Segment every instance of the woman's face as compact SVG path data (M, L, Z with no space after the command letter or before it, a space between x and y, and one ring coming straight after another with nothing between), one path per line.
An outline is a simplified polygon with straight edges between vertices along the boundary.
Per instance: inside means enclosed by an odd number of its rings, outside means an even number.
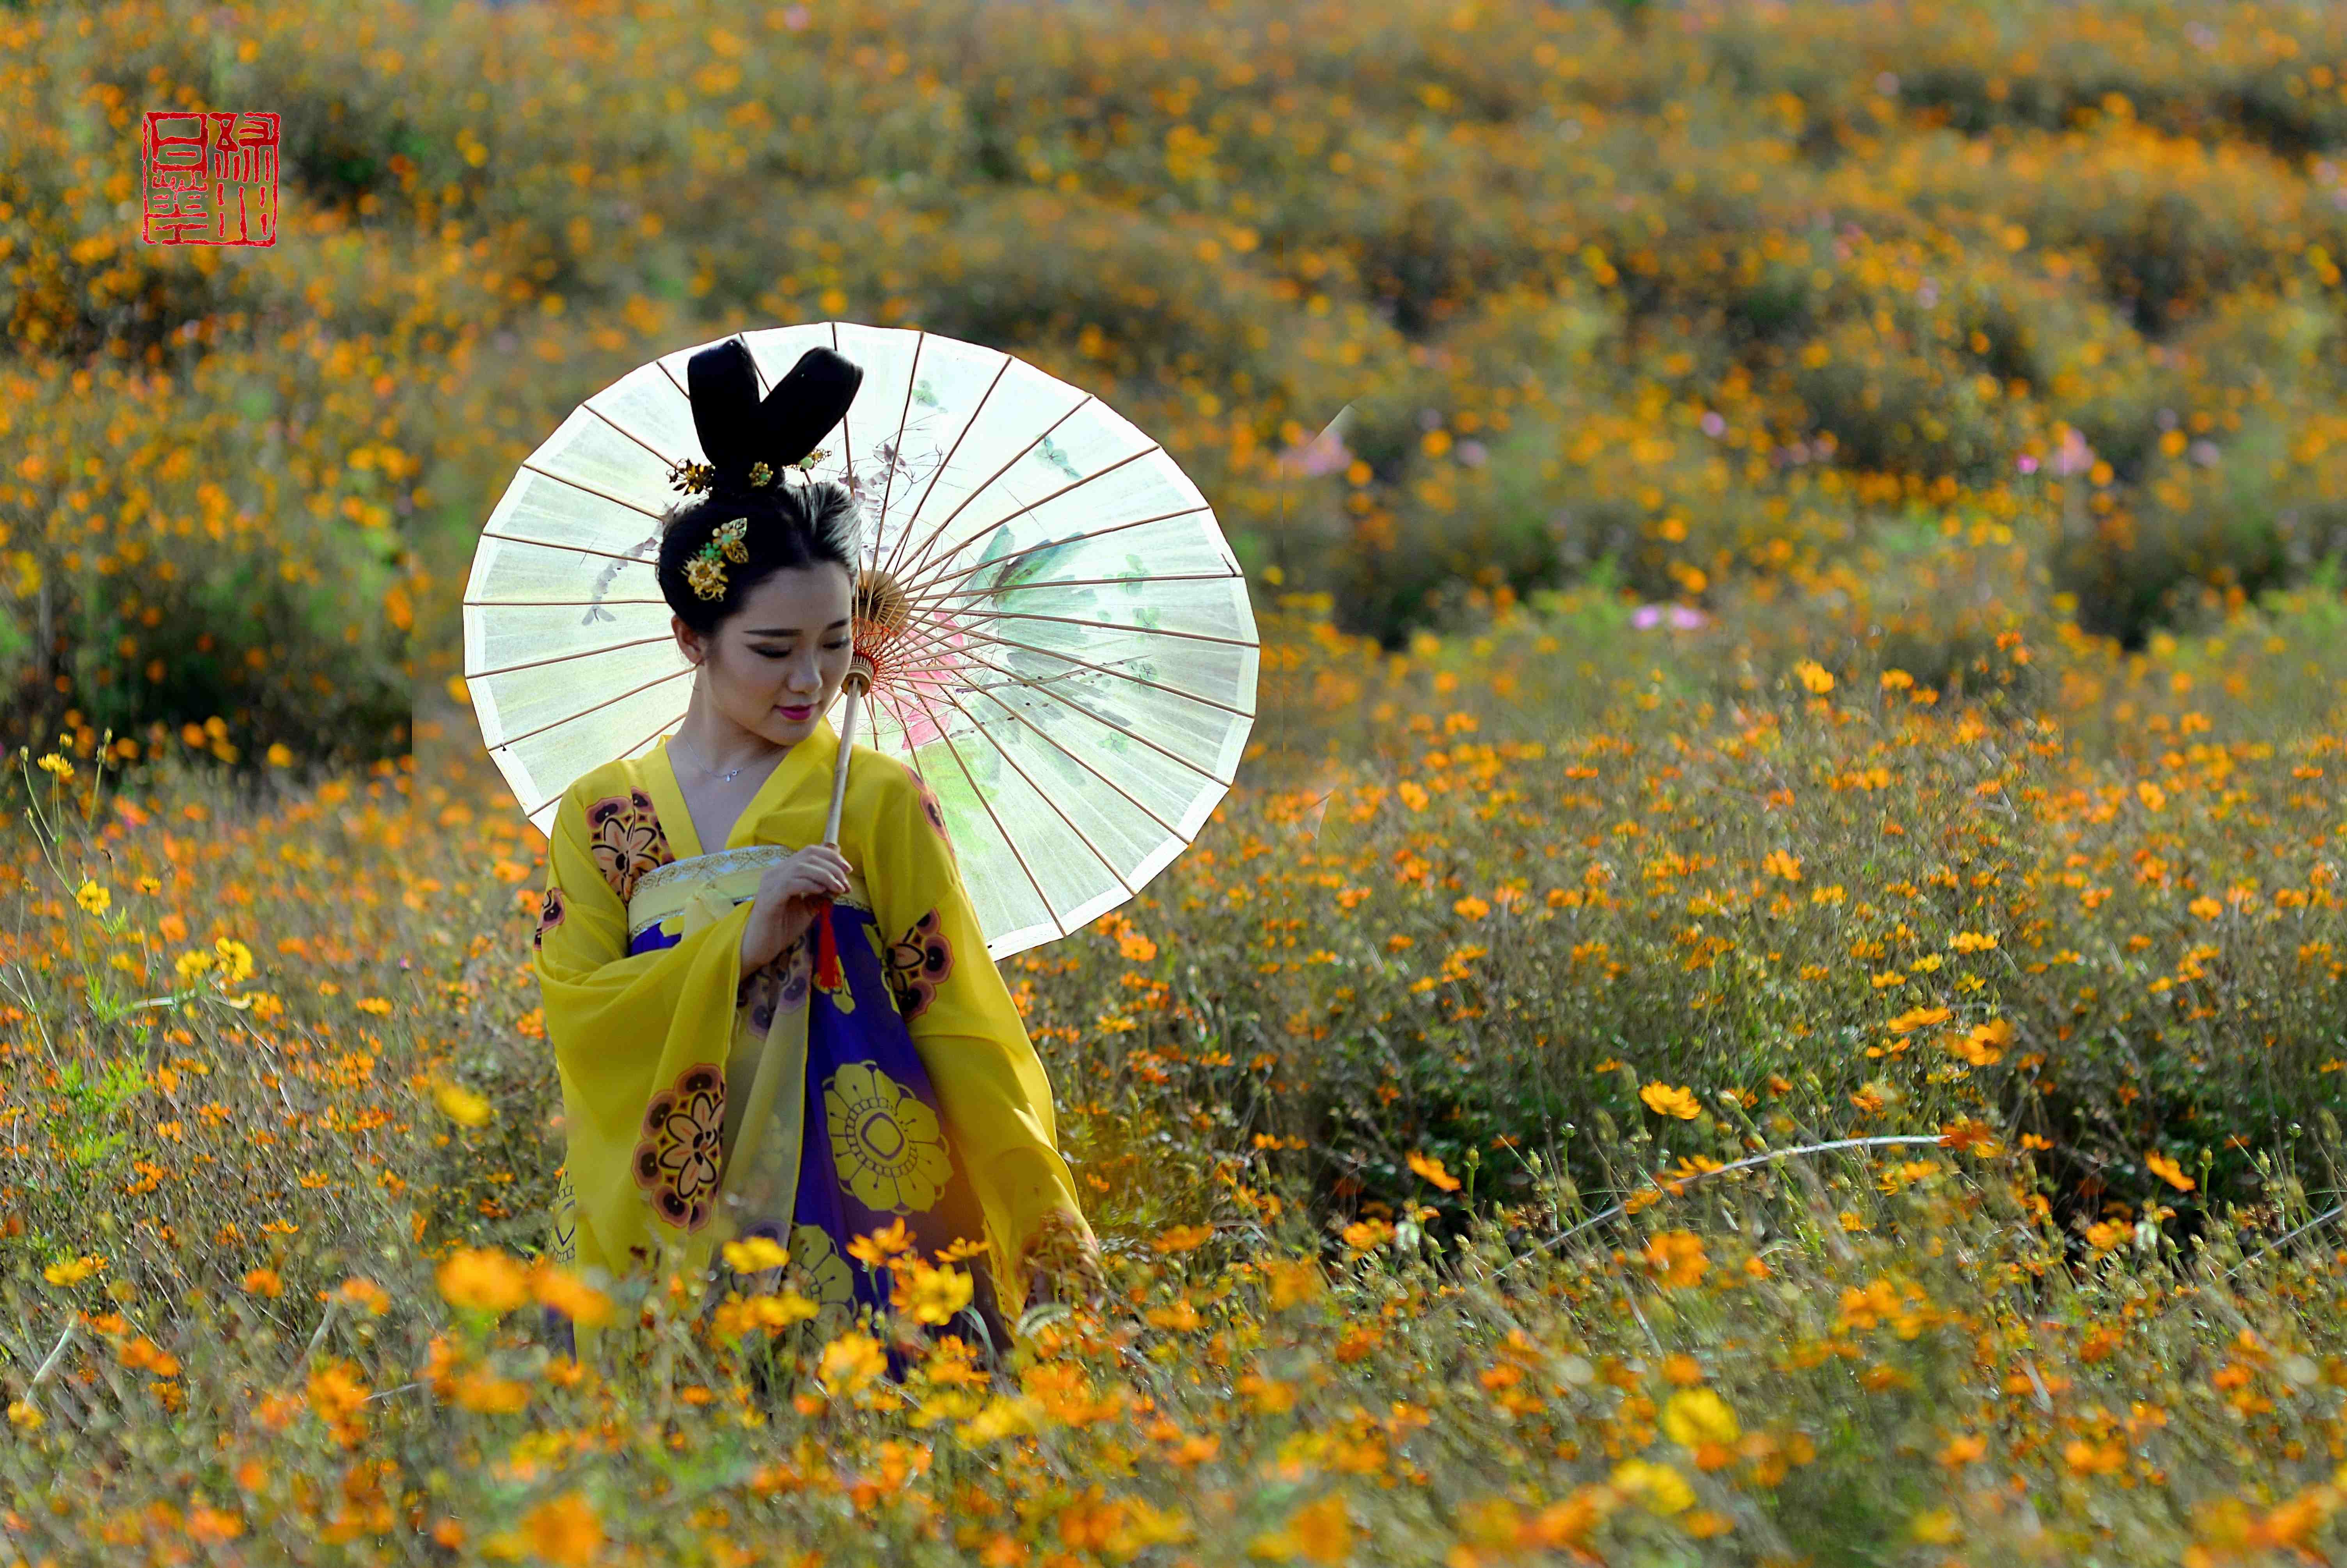
M702 699L722 719L784 747L809 734L832 703L851 664L851 590L847 569L833 562L819 562L812 566L779 570L748 590L738 608L704 642L678 618L671 622L686 656L699 665Z

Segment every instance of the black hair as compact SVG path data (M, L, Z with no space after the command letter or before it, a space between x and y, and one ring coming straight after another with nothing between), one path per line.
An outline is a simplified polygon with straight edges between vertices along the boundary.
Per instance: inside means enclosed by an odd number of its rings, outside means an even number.
M857 584L860 525L857 504L850 491L837 481L822 480L743 494L731 489L695 496L671 507L664 517L656 570L661 591L675 614L704 639L740 609L746 592L777 572L832 561L846 571L851 592ZM749 559L739 563L722 558L726 589L721 599L705 598L692 589L686 566L724 523L738 517L748 519L743 539Z

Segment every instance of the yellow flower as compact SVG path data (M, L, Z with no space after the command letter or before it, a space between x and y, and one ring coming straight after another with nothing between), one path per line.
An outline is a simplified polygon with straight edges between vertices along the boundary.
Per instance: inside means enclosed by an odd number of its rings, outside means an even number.
M491 1106L487 1099L455 1083L444 1081L435 1086L435 1098L439 1109L452 1120L466 1127L479 1127L491 1119Z
M1699 1237L1687 1231L1665 1232L1651 1238L1642 1261L1666 1288L1685 1288L1698 1283L1709 1266Z
M251 978L254 970L252 955L245 945L225 937L215 941L215 951L223 971L222 978L224 984L234 985Z
M1640 1090L1640 1098L1652 1112L1682 1120L1692 1120L1700 1114L1700 1105L1687 1088L1671 1086L1656 1080Z
M1623 1462L1614 1471L1611 1479L1614 1488L1639 1500L1651 1512L1662 1515L1676 1514L1691 1507L1695 1501L1693 1490L1686 1479L1672 1467L1633 1459Z
M28 1432L37 1430L44 1422L45 1419L39 1409L27 1400L20 1399L11 1403L6 1409L10 1422L20 1430Z
M1044 1414L1040 1401L1031 1395L998 1395L959 1429L959 1436L966 1444L982 1444L1001 1437L1037 1430Z
M2157 813L2163 809L2167 798L2164 791L2157 785L2148 781L2141 781L2137 787L2137 796L2147 811Z
M600 1555L606 1538L594 1507L575 1491L539 1505L524 1517L523 1529L530 1549L540 1560L567 1568L582 1568Z
M336 1293L338 1298L347 1304L366 1310L371 1316L381 1317L387 1313L391 1305L389 1294L380 1286L364 1277L353 1276L345 1281Z
M1192 1250L1212 1238L1214 1233L1212 1225L1177 1225L1171 1227L1152 1242L1153 1249L1164 1254Z
M1301 1553L1309 1561L1321 1563L1344 1563L1351 1554L1354 1529L1343 1494L1333 1492L1299 1510L1290 1523L1290 1533Z
M726 1243L722 1251L726 1265L737 1273L749 1274L783 1266L788 1262L788 1253L771 1237L754 1236L746 1240Z
M439 1292L452 1305L496 1313L511 1311L528 1300L528 1276L519 1264L499 1250L466 1248L460 1250L441 1265L436 1276Z
M527 1282L533 1298L541 1306L552 1307L577 1323L590 1326L608 1321L612 1312L610 1301L605 1295L565 1269L541 1260L529 1272Z
M887 1358L879 1341L868 1334L852 1330L827 1343L821 1355L818 1373L825 1386L837 1391L858 1389L886 1371Z
M1962 1531L1953 1512L1944 1508L1919 1512L1911 1522L1911 1531L1915 1540L1929 1544L1949 1544L1961 1538Z
M873 1269L886 1267L896 1253L912 1250L914 1239L900 1216L885 1228L851 1239L847 1249L849 1255Z
M528 1401L528 1388L518 1381L497 1378L483 1368L476 1367L468 1369L458 1378L455 1396L456 1402L461 1409L480 1413L516 1413L526 1408Z
M243 1276L243 1286L249 1293L272 1298L279 1297L282 1293L282 1278L274 1270L265 1267L255 1267Z
M2146 1166L2179 1192L2189 1192L2197 1186L2197 1180L2185 1174L2176 1161L2171 1157L2155 1152L2146 1154Z
M1722 1398L1708 1389L1690 1389L1672 1395L1662 1415L1662 1428L1674 1442L1689 1449L1697 1449L1707 1443L1724 1445L1735 1443L1742 1433L1736 1416Z
M820 1308L816 1303L793 1291L784 1290L774 1295L757 1296L750 1305L753 1317L760 1326L772 1330L785 1328L797 1322L808 1320L818 1315Z
M1835 684L1835 677L1813 661L1802 661L1796 665L1795 671L1803 685L1812 693L1821 695L1830 692Z
M929 1209L943 1190L951 1167L935 1112L879 1068L867 1063L849 1063L835 1071L824 1084L826 1121L835 1163L847 1189L869 1209L899 1213Z
M948 1323L973 1298L974 1282L969 1273L950 1266L933 1268L913 1259L909 1267L910 1282L900 1281L898 1290L900 1304L917 1322L933 1325Z
M1317 1298L1322 1292L1326 1283L1317 1265L1309 1259L1275 1260L1264 1264L1264 1271L1269 1282L1268 1303L1276 1310Z
M87 1255L45 1267L44 1277L51 1286L70 1286L80 1283L101 1266L101 1260L94 1255Z
M1421 1153L1412 1152L1408 1156L1409 1166L1415 1173L1446 1192L1460 1190L1461 1184L1459 1179L1450 1173L1440 1160Z
M103 914L110 907L110 891L105 886L87 879L76 893L77 901L83 909L94 914Z

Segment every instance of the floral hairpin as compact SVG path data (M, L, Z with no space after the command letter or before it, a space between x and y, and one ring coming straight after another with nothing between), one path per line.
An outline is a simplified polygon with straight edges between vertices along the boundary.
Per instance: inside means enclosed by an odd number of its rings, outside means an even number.
M738 564L747 561L746 531L747 517L736 517L717 528L711 538L687 563L685 570L690 585L698 596L712 600L723 599L726 590L725 559Z
M672 487L688 494L698 494L718 488L719 479L713 465L682 458L670 466L668 477ZM759 461L747 469L747 482L751 488L764 488L781 483L781 474L765 461ZM783 466L806 474L830 455L827 449L817 449L795 463Z

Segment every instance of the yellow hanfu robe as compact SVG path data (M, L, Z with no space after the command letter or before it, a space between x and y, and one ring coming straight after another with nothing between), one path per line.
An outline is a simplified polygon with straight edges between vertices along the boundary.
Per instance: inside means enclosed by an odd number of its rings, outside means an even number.
M861 744L852 746L838 846L853 868L850 894L827 905L801 941L757 971L743 973L739 949L759 879L769 866L823 836L839 737L825 717L777 764L717 851L703 851L662 743L643 756L599 765L567 789L554 822L534 962L560 1079L568 1150L553 1216L551 1255L596 1282L647 1266L682 1268L689 1281L718 1279L712 1255L726 1241L762 1234L778 1240L825 1302L886 1301L884 1278L844 1255L847 1242L901 1217L928 1253L957 1235L985 1244L966 1263L999 1324L1023 1306L1023 1252L1047 1216L1061 1210L1089 1236L1057 1139L1051 1085L978 926L935 796L904 764Z

